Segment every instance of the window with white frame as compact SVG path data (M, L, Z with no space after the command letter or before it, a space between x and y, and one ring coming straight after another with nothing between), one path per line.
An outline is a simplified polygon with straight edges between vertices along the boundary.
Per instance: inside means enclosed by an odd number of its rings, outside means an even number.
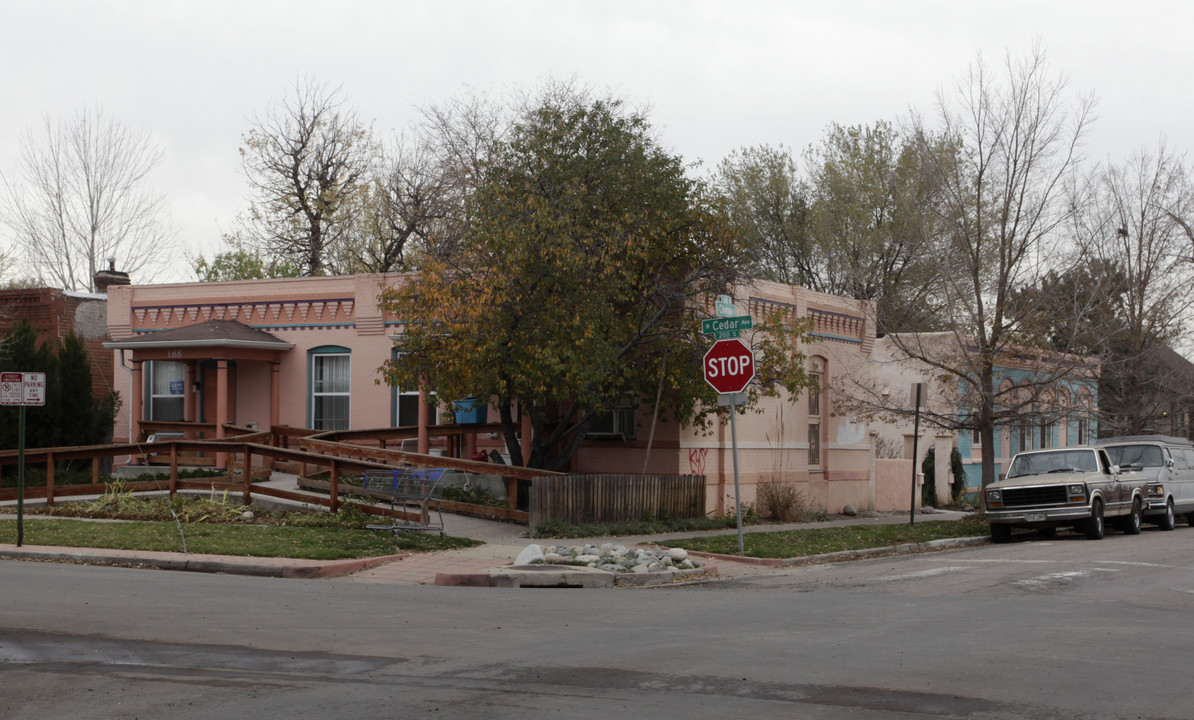
M351 356L345 349L312 351L310 358L310 428L318 430L345 430L350 428L350 384Z
M162 422L176 422L184 420L185 364L181 362L163 361L151 361L148 365L147 385L149 389L148 420Z

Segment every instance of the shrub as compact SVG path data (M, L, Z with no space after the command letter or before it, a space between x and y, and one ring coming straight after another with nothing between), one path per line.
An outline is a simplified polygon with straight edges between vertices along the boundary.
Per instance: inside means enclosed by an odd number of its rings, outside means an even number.
M967 485L965 468L960 451L955 447L952 451L950 461L951 468L954 478L952 497L953 504L960 505L965 501Z
M923 473L924 479L921 491L921 505L937 506L937 493L935 483L935 447L930 447L927 452L922 462L921 471Z
M773 478L759 483L756 489L759 507L758 512L763 517L782 522L797 522L806 520L810 513L803 490L794 482Z
M498 497L488 490L484 488L467 485L462 487L444 487L442 493L444 500L489 507L503 507L506 503L506 499Z

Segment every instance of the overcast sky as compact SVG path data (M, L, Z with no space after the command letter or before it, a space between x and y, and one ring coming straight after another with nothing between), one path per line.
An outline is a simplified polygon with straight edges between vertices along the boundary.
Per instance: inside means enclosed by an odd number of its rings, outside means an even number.
M949 88L981 52L989 64L1027 54L1038 39L1056 71L1068 75L1072 97L1092 93L1098 100L1097 119L1085 150L1092 159L1117 161L1165 136L1170 148L1185 152L1194 144L1190 27L1194 26L1194 2L933 1L925 0L786 2L754 0L513 1L425 0L420 2L351 0L328 2L239 0L131 1L0 0L0 171L12 173L22 132L97 104L124 124L150 131L166 154L151 180L165 196L186 252L212 255L248 200L236 148L252 120L301 76L338 87L380 136L410 128L420 108L471 91L499 96L554 76L613 91L635 106L647 105L664 143L688 161L713 166L734 148L765 143L801 149L818 140L829 123L852 125L905 118L910 108L931 113L938 90ZM191 280L189 265L182 262L176 275L161 280Z

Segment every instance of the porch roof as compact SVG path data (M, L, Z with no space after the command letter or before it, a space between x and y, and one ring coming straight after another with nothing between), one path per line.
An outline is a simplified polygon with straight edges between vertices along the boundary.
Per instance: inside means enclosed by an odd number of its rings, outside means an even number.
M201 323L103 343L104 347L112 349L203 348L236 348L270 350L291 350L295 344L282 340L271 334L232 320L210 320Z

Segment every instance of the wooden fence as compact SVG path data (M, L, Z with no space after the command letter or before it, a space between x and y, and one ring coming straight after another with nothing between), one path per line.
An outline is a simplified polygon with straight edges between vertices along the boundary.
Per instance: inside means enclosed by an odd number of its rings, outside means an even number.
M530 535L534 536L538 528L550 522L578 525L644 519L648 517L677 519L703 517L705 513L705 477L697 475L665 476L661 475L570 474L535 478L530 487L529 510Z

